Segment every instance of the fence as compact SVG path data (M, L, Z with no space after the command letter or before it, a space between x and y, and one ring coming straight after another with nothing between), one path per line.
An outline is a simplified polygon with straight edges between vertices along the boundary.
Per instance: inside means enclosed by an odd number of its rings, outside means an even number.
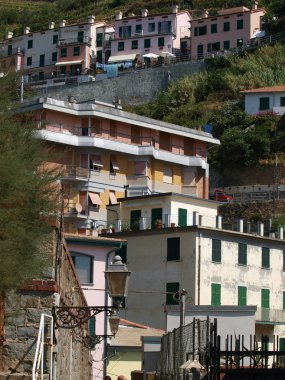
M201 364L207 367L207 346L209 339L209 319L204 320L196 319L194 318L192 323L175 329L173 331L166 334L162 338L160 356L157 369L157 378L161 380L166 379L178 379L180 376L180 367L185 361L197 359Z

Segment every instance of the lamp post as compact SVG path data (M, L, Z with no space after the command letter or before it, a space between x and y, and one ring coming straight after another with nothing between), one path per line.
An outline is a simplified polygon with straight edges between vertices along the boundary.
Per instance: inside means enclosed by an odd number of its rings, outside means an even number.
M118 330L119 322L118 310L121 306L123 300L127 295L130 273L125 264L123 264L120 256L116 255L114 258L113 263L109 265L108 269L105 271L105 275L107 284L107 290L113 301L113 306L89 306L85 307L77 306L70 306L52 307L52 313L55 321L55 325L59 328L74 329L81 327L92 317L102 312L106 312L109 317L111 331L113 335L96 335L96 341L97 343L106 338L115 335Z

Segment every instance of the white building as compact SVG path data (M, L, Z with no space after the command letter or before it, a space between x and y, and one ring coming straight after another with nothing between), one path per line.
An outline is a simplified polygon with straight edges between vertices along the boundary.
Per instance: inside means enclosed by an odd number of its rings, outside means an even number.
M215 212L215 206L202 210L201 205L211 205L209 201L184 197L184 204L178 207L181 222L186 220L182 218L183 213L179 209L187 209L187 214L192 214L181 227L160 226L152 224L145 226L140 218L140 230L132 228L114 236L127 238L128 244L128 267L133 273L130 283L130 291L124 317L161 328L165 328L166 312L169 306L177 303L172 295L184 287L188 293L188 305L237 306L258 306L255 318L256 336L279 334L281 338L285 337L285 245L281 228L278 238L264 236L263 224L259 224L259 235L242 232L244 223L240 222L236 231L223 229L221 219ZM148 205L149 215L160 208L163 221L169 212L168 196L160 195L130 198L121 203L124 217L128 212L130 220L135 213L144 215ZM173 206L177 201L175 194L172 200Z
M282 116L285 112L285 86L283 85L281 86L276 86L260 88L249 90L242 91L241 93L244 94L245 102L245 110L249 115L254 115L265 112L272 112Z

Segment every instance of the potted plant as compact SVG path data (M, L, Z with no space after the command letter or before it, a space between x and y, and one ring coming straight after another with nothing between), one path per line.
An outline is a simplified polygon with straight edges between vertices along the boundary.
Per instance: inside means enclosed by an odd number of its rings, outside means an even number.
M162 220L160 219L156 219L155 224L156 228L158 229L162 229Z

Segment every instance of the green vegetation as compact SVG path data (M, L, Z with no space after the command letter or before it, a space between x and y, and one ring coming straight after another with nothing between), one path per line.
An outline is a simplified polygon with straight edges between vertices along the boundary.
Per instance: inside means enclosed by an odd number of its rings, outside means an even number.
M10 74L5 78L0 79L1 87L0 112L0 133L1 137L0 146L0 175L1 179L0 188L0 298L10 290L20 287L25 281L39 275L46 261L47 256L43 254L43 248L47 234L50 230L48 221L55 213L57 206L57 192L54 182L56 177L54 171L45 168L44 163L47 158L43 152L43 143L36 139L34 129L30 119L17 114L17 121L11 112L7 112L8 102L3 98L10 94L13 99L15 95L10 93L11 83L15 82L15 74Z

